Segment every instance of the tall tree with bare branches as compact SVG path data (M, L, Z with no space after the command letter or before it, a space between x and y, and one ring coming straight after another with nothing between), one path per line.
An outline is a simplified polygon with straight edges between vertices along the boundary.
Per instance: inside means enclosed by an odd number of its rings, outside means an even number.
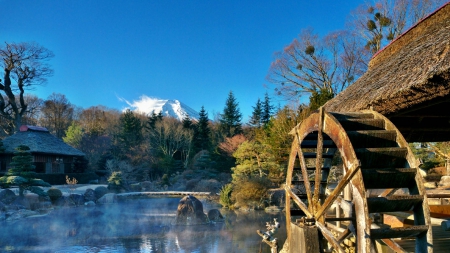
M277 94L282 96L289 100L297 100L303 95L312 95L316 93L327 93L332 95L337 94L359 77L367 69L367 56L362 47L352 34L343 31L331 33L322 38L311 29L305 29L282 51L275 53L275 59L271 64L267 78L268 81L276 85L275 90Z
M361 5L351 13L351 17L349 23L349 27L365 41L367 49L373 54L403 33L407 29L439 7L444 4L448 0L379 0L365 3Z
M33 86L42 84L46 82L46 78L52 75L53 71L47 61L54 56L52 52L36 43L5 43L5 46L0 47L0 58L2 67L4 72L3 74L4 78L0 82L0 91L4 93L5 97L0 92L0 118L9 122L9 128L3 130L9 134L18 131L22 123L22 117L27 111L27 104L24 97L25 90L33 88Z

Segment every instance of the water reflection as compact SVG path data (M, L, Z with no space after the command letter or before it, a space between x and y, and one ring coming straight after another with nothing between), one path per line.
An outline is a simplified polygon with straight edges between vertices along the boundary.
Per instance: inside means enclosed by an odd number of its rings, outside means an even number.
M206 253L216 252L221 253L233 252L237 253L258 252L270 252L269 246L261 243L261 239L256 233L256 229L265 229L266 222L277 218L282 226L276 236L282 244L285 238L284 220L284 213L272 215L260 211L245 213L221 210L226 217L225 222L208 225L182 226L172 226L179 199L147 199L90 208L79 207L55 210L47 216L30 218L11 222L2 222L0 234L0 252L134 252L183 253L187 252ZM205 204L205 211L212 209Z

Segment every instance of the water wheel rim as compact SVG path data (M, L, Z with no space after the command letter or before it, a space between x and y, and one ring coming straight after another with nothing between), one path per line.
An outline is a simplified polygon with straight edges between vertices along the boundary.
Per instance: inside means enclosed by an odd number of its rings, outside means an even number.
M343 250L339 245L339 240L330 234L325 224L323 217L326 210L336 199L336 195L341 192L344 186L349 185L352 189L352 193L355 217L358 221L355 225L357 245L357 252L370 252L374 251L374 243L370 240L371 226L365 188L359 162L349 137L340 122L330 113L325 113L322 109L313 114L292 130L291 134L295 135L292 144L285 187L286 193L286 201L287 235L289 241L290 233L290 224L291 216L289 207L292 200L306 214L307 218L313 218L316 225L330 244L339 252ZM314 181L315 189L312 193L309 179L304 182L307 193L307 204L303 203L292 190L292 182L294 165L298 159L304 179L306 172L301 145L306 137L313 132L317 132L319 145L323 144L319 137L323 134L327 135L334 143L339 151L342 158L346 177L343 184L337 186L338 190L334 191L321 203L317 203L317 177ZM405 140L392 123L380 114L372 111L364 111L361 113L370 113L376 118L384 120L387 129L392 129L397 131L399 145L409 147ZM423 210L425 218L425 224L430 224L426 200L426 194L423 194L423 186L419 182L421 178L416 178L419 186L419 192L424 196L425 200ZM410 149L408 155L407 159L409 163L414 165L414 158ZM427 240L432 242L431 229L427 233ZM317 164L316 168L316 176L318 171L317 171L321 164ZM428 248L428 252L432 252L432 249ZM323 154L318 154L321 158Z

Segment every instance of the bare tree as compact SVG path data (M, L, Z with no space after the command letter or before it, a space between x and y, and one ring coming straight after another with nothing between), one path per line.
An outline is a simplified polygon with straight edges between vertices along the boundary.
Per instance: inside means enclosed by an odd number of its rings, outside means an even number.
M41 124L49 129L56 137L61 138L64 136L66 130L70 125L72 121L74 109L72 105L65 96L66 95L53 93L44 101L41 111L42 114L41 119Z
M112 136L117 132L117 128L119 120L121 113L117 110L111 109L104 106L98 105L100 106L93 106L86 109L81 112L78 117L79 123L85 133L94 134L99 136L104 134Z
M373 55L388 43L400 35L409 27L410 27L447 1L448 0L380 0L367 3L361 5L351 13L349 25L350 29L355 31L366 43L366 47Z
M22 124L31 125L38 125L39 118L40 116L40 112L42 108L43 102L43 100L34 95L28 94L24 96L25 105L26 103L27 105L27 109L25 113L22 117Z
M352 34L342 31L331 33L321 39L312 29L306 29L301 32L298 38L294 39L283 51L275 53L275 59L272 63L267 76L267 80L276 85L275 91L280 95L288 99L296 100L303 94L311 94L317 92L326 92L330 94L337 94L360 76L367 69L367 63L366 54L362 47Z
M152 150L157 154L161 154L166 157L173 157L177 151L183 154L183 159L187 159L191 148L191 144L193 139L193 132L191 129L187 129L183 128L183 124L176 119L168 117L165 117L161 120L156 122L154 128L148 132L149 136L150 144Z
M14 127L13 132L18 131L22 123L22 116L27 112L27 104L24 97L25 90L41 84L45 83L48 76L52 75L53 72L49 65L45 62L54 56L52 52L36 43L5 43L5 46L0 48L1 63L4 71L4 79L0 81L0 90L5 94L6 98L0 93L0 115L5 119L13 122ZM7 128L8 134L12 134L11 130Z
M23 97L24 101L27 106L27 108L24 112L22 116L22 123L20 124L27 125L38 125L39 118L39 114L43 103L43 100L34 95L26 94ZM4 134L9 135L10 133L14 133L15 126L14 124L14 120L6 117L0 113L0 129L2 129L0 135ZM12 108L8 102L8 106L5 109L8 115L12 113ZM19 97L16 97L16 104L20 105ZM4 101L8 101L8 97L4 96Z

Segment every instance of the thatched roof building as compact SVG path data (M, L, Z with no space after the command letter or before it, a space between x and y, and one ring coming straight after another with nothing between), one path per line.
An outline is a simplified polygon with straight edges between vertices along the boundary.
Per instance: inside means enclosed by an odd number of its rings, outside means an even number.
M422 20L374 56L370 62L368 71L353 84L324 105L325 111L348 112L372 108L389 118L399 129L408 141L450 141L450 7L450 2Z
M61 140L49 133L47 129L42 127L28 126L23 125L20 129L20 131L13 135L4 139L3 142L5 149L5 153L14 153L17 146L21 145L25 145L29 147L31 153L52 154L58 155L79 156L84 156L84 153L76 149L65 143Z
M56 137L49 133L47 129L42 127L28 126L25 125L20 127L20 131L13 135L8 137L3 140L5 151L0 157L2 164L0 164L0 170L4 171L8 168L8 164L11 162L13 154L16 150L15 149L20 145L25 145L29 147L30 151L34 158L34 162L37 172L46 173L62 173L71 171L71 166L74 161L74 158L80 158L85 156L84 153L72 147Z

